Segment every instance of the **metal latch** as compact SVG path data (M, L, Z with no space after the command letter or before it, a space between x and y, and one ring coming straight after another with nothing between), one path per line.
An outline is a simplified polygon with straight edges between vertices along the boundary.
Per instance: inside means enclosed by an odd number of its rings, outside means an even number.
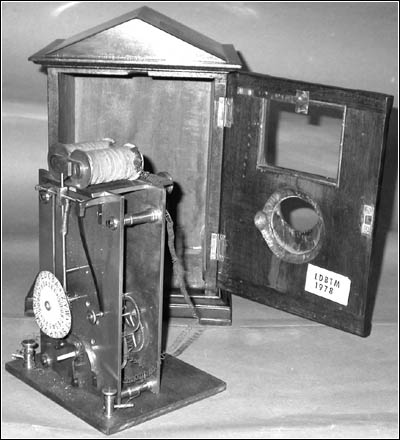
M221 128L226 127L231 127L233 120L233 98L228 98L220 97L218 101L217 118L217 126Z
M295 113L302 114L308 114L309 102L309 91L296 90L295 105Z
M375 212L374 206L368 205L363 205L362 217L361 222L361 231L362 235L366 235L368 236L372 235L374 219L374 210Z
M225 257L226 247L226 239L225 235L221 234L211 233L211 237L210 260L223 262Z

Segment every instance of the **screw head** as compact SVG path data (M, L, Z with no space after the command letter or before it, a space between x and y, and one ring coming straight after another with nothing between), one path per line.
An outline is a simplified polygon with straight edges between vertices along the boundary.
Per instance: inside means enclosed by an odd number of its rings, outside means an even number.
M40 191L39 194L40 200L44 203L48 203L50 201L51 197L51 195L45 191Z
M113 388L109 387L107 388L103 388L102 393L104 394L102 395L109 396L113 396L117 394L117 390Z
M46 354L45 353L40 356L40 360L43 366L46 367L50 366L51 362L50 357Z
M106 222L106 226L110 229L112 230L116 230L118 227L120 222L119 221L119 220L114 217L110 217Z
M33 349L38 347L38 346L37 342L33 339L25 339L27 340L23 340L22 343L21 343L24 348L28 348Z
M97 317L96 314L94 310L91 310L87 312L87 319L90 323L94 325L97 321Z

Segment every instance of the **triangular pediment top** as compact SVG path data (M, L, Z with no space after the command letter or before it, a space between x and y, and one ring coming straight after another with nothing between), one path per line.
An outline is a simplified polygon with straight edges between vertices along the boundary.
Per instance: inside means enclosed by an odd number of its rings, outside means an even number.
M147 7L143 7L64 40L59 41L34 55L29 59L42 64L53 64L73 62L80 63L92 63L97 60L102 63L119 64L148 64L176 66L210 66L241 69L241 62L233 46L221 44Z

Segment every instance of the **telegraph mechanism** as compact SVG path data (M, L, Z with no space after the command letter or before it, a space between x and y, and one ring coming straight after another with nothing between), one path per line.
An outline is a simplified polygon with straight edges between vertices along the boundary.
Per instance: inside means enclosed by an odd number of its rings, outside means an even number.
M33 313L40 330L40 353L36 353L38 346L35 340L22 340L22 349L6 367L12 373L105 433L110 434L221 391L225 388L225 383L163 352L161 344L165 226L167 218L170 232L168 243L184 291L183 271L175 252L172 220L165 207L166 192L172 190L173 182L167 173L152 174L143 170L144 159L138 148L128 143L118 147L111 138L97 141L71 144L58 144L49 150L48 161L49 171L40 170L38 183L40 220L40 270L33 287ZM178 337L177 353L181 353L191 340L191 330L201 333L198 320L183 337ZM187 293L188 307L195 309Z

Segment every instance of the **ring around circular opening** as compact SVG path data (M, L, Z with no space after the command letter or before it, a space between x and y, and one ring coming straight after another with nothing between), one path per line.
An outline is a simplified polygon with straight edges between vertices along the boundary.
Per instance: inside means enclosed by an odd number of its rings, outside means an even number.
M269 247L274 254L279 258L290 263L301 264L310 261L316 257L322 245L325 228L321 210L313 199L305 194L292 189L278 190L269 198L263 210L266 215L266 226L264 230L264 236Z

